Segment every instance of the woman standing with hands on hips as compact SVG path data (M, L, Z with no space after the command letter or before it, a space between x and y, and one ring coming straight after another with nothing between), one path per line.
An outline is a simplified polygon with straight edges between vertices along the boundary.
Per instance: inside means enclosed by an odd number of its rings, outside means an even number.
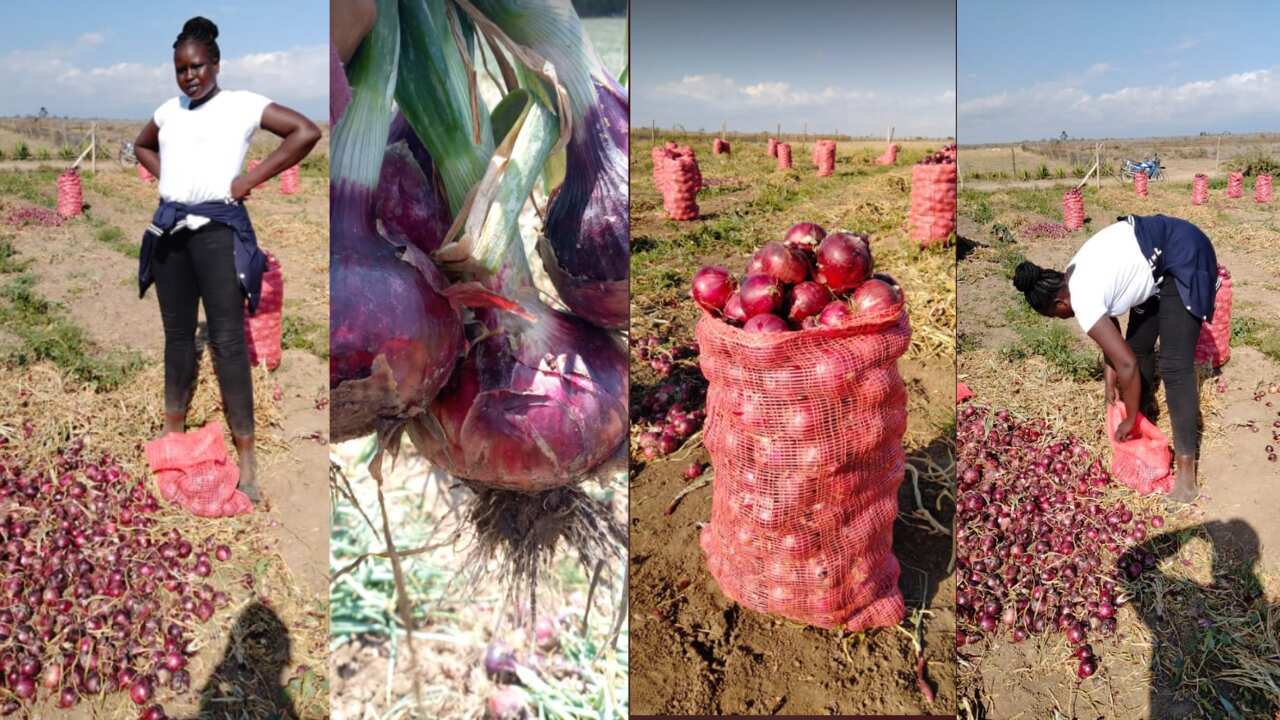
M1065 272L1046 269L1024 260L1015 270L1014 285L1038 313L1049 317L1076 318L1081 328L1100 346L1105 358L1105 394L1108 405L1118 398L1125 405L1125 418L1115 431L1116 440L1128 438L1142 402L1152 400L1157 365L1166 390L1173 433L1176 476L1169 498L1186 504L1197 498L1196 463L1199 435L1199 387L1193 358L1202 323L1212 320L1217 277L1217 259L1209 237L1188 221L1161 215L1125 217L1089 238L1067 265ZM1127 329L1123 337L1116 317L1130 312ZM1159 353L1154 352L1157 338L1161 341Z
M244 335L243 314L256 312L266 260L258 246L244 202L252 188L303 160L320 138L320 130L309 119L254 92L220 89L217 82L220 59L217 25L203 17L187 20L172 47L176 81L182 94L161 105L134 142L139 163L159 179L160 203L143 237L139 271L140 295L154 282L165 334L165 413L163 434L184 431L187 412L195 386L197 363L194 340L197 322L197 302L203 302L222 401L237 452L240 475L239 487L255 504L260 498L255 479L252 383ZM240 173L254 131L260 127L284 139L252 172Z

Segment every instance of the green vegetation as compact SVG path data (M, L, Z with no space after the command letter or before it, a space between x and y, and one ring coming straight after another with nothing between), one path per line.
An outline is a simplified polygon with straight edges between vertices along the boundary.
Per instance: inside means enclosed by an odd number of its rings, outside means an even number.
M1252 347L1274 360L1280 361L1280 326L1265 321L1254 317L1249 317L1238 313L1231 321L1231 344L1236 345L1244 345Z
M26 143L20 141L15 146L13 154L15 160L28 160L31 156L30 149Z
M322 324L303 318L299 315L285 313L282 318L282 331L281 346L283 350L296 349L308 352L322 359L328 359L328 339L326 329Z
M1041 316L1023 302L1017 302L1006 311L1006 320L1018 336L1018 342L1002 349L1002 355L1008 360L1022 360L1032 356L1040 356L1064 376L1076 382L1096 381L1103 378L1101 354L1082 350L1078 341L1065 322Z
M981 225L986 225L994 220L994 212L987 201L984 193L966 190L961 192L959 200L959 211Z
M1227 163L1227 167L1231 170L1243 172L1247 176L1255 176L1265 174L1273 174L1280 173L1280 161L1277 161L1264 151L1260 149L1247 153L1235 156Z
M123 232L119 227L102 225L95 234L96 240L131 258L138 258L140 253L140 243L126 240Z
M32 203L46 207L52 208L56 200L56 179L58 174L57 170L44 169L40 170L31 170L0 172L0 196L17 196Z
M69 372L79 380L96 386L97 390L113 390L125 382L144 364L138 353L122 353L103 350L94 346L83 330L65 318L62 308L40 297L34 290L34 277L26 272L27 263L17 260L11 245L5 241L0 243L0 272L10 277L0 289L0 326L21 340L20 346L9 353L8 361L23 365L46 360Z

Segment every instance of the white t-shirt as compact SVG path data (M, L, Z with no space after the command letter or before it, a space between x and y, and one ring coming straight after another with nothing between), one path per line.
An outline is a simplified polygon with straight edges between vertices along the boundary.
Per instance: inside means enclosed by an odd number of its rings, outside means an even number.
M161 171L158 191L163 200L189 204L230 199L230 183L240 172L254 131L259 128L263 111L272 101L258 93L221 89L218 94L194 110L189 109L190 99L185 96L174 97L158 108L152 117L159 129Z
M1076 320L1086 333L1105 315L1118 317L1153 297L1158 290L1150 264L1141 252L1134 229L1128 222L1121 221L1102 229L1087 240L1068 264L1068 268L1075 267L1067 284Z

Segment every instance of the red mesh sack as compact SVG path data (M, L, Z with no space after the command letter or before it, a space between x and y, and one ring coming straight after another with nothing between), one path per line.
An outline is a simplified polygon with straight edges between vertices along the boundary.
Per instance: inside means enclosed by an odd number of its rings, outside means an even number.
M1228 198L1241 198L1243 195L1243 172L1230 172L1228 180L1228 184L1226 194Z
M296 194L300 188L300 173L298 165L293 165L280 174L280 192L287 195Z
M1267 174L1257 176L1255 183L1255 203L1270 203L1272 199L1272 192L1273 186L1272 179L1272 175Z
M247 170L251 172L255 169L261 164L261 160L250 160L247 165ZM259 183L254 187L254 190L260 190L266 186L266 181Z
M918 241L922 247L932 246L945 242L955 230L956 224L957 190L957 165L950 163L918 164L912 167L911 196L909 218L911 239Z
M250 366L264 363L269 370L275 370L281 362L282 312L284 292L282 269L276 258L271 253L266 253L267 265L262 281L261 293L256 313L251 315L246 311L244 317L245 336Z
M172 433L146 443L145 451L150 468L156 476L159 493L164 500L172 502L201 517L226 517L253 511L252 504L244 493L238 490L238 467L228 460L221 423L215 421L198 430L187 433Z
M906 428L907 395L896 362L909 346L911 331L903 304L842 326L783 333L748 333L705 313L697 325L701 370L708 380L704 442L715 470L711 518L699 537L710 570L725 595L749 609L824 627L844 627L855 631L899 623L905 612L898 584L899 566L892 552L892 526L898 510L897 491L905 470L902 438Z
M1125 417L1125 408L1122 402L1113 402L1107 409L1106 426L1113 450L1111 473L1114 478L1143 496L1156 492L1168 493L1172 488L1171 462L1172 456L1167 437L1140 413L1128 440L1118 442L1114 439L1115 429Z
M767 141L767 152L770 157L777 157L777 153L778 139L770 137Z
M700 188L701 180L696 161L692 156L682 155L666 162L670 173L667 186L663 193L665 210L669 218L675 220L692 220L699 217L699 210L696 200L697 193Z
M1148 184L1149 180L1148 176L1144 173L1139 172L1134 175L1134 187L1136 195L1144 198L1148 196Z
M890 144L886 149L883 154L876 159L874 163L881 165L894 165L896 162L897 155L900 149L900 146L896 144Z
M1199 364L1208 364L1215 368L1220 367L1230 359L1230 344L1231 330L1230 321L1233 293L1231 278L1225 267L1221 263L1218 267L1218 281L1214 303L1214 313L1212 322L1203 324L1195 350L1195 362Z
M1083 196L1079 189L1073 189L1066 192L1063 197L1063 225L1070 231L1078 230L1083 227L1085 215L1083 203Z
M957 405L961 404L966 401L974 397L973 391L963 382L957 382Z
M81 214L83 207L83 198L80 177L74 168L71 168L57 177L57 213L64 218L69 218Z
M779 143L777 149L777 156L778 160L777 167L779 170L792 169L792 156L790 143Z
M653 162L653 180L655 187L660 193L664 191L665 187L665 166L667 159L667 152L664 147L656 146L651 149L651 158Z
M730 143L720 138L716 138L713 143L713 154L717 155L722 154L731 154Z
M815 148L817 171L817 176L824 177L833 175L836 152L836 145L834 141L821 141Z
M139 179L145 182L151 182L156 179L140 162L137 166L137 172Z
M1201 174L1196 174L1193 179L1192 196L1192 201L1193 205L1202 205L1207 201L1209 192L1207 175Z

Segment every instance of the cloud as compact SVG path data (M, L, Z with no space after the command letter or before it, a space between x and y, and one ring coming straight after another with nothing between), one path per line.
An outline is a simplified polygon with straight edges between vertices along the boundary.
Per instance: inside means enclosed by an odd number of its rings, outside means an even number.
M659 85L656 89L659 93L687 98L708 103L741 107L802 106L827 106L846 101L864 101L874 99L874 93L838 88L829 86L818 91L812 91L796 89L788 82L772 81L761 82L743 86L733 79L718 74L686 75L680 80Z
M0 77L10 78L5 92L0 95L0 114L26 114L44 106L55 114L86 117L148 117L162 102L178 93L171 63L121 62L95 65L81 60L82 48L102 44L106 39L99 33L87 33L79 37L73 46L14 50L0 55ZM316 117L323 117L328 95L328 48L324 44L222 58L219 84L225 88L252 90Z
M1174 49L1180 51L1184 51L1192 49L1200 45L1200 40L1196 38L1188 38L1183 40L1173 47Z
M653 122L709 127L727 122L732 129L774 127L779 124L797 131L803 128L832 130L838 128L848 132L877 134L890 125L895 126L901 135L951 136L955 126L955 88L876 90L829 85L815 88L800 87L790 82L768 78L745 83L719 73L695 73L661 84L638 87L632 104L633 113L642 123Z
M961 136L970 142L1043 137L1065 129L1072 134L1093 136L1196 132L1250 119L1264 118L1273 127L1280 118L1280 66L1178 84L1129 86L1105 92L1089 92L1077 81L1070 80L1032 85L1026 88L962 101L958 106Z

